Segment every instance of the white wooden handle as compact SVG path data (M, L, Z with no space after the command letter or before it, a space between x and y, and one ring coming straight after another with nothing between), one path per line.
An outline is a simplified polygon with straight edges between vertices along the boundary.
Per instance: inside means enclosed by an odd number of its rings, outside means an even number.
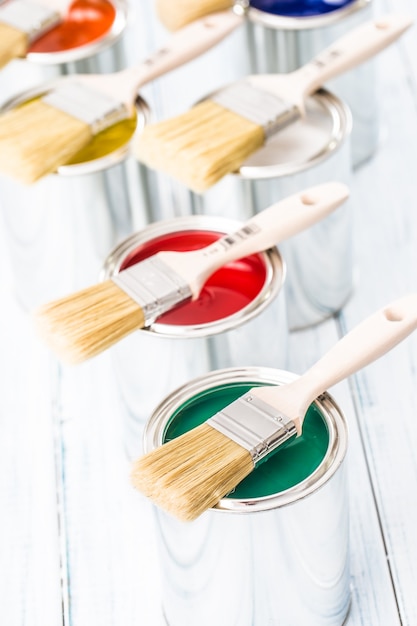
M313 366L305 374L315 385L314 395L316 395L371 363L393 348L417 328L417 294L410 294L393 302L367 318L348 333Z
M152 80L192 60L215 46L240 25L243 24L244 18L235 14L232 10L225 11L211 14L193 22L180 29L170 37L166 44L138 65L118 73L130 82L135 90Z
M331 181L311 187L284 199L257 214L245 224L244 228L254 231L253 235L242 243L239 253L243 252L244 255L268 248L284 240L305 229L324 218L349 197L349 187L341 182ZM231 250L236 259L237 250Z
M304 374L293 382L279 387L264 387L252 391L264 400L278 409L295 421L300 433L303 420L308 407L315 398L326 390L379 358L393 348L417 328L417 294L413 293L398 299L367 318L348 333L339 341L318 361Z
M155 10L160 22L170 31L175 31L179 28L205 15L227 9L232 9L234 0L154 0Z
M358 65L375 55L399 38L413 23L412 19L405 15L393 14L384 16L369 22L364 23L339 39L318 55L310 62L298 70L291 73L291 79L297 83L304 97L314 92L327 81Z
M266 249L292 236L322 219L348 198L349 194L348 187L342 183L336 182L329 182L315 186L291 196L271 206L258 214L247 222L236 232L225 236L205 248L185 253L178 253L166 252L160 253L161 258L168 263L186 280L196 298L208 277L219 268L229 262Z
M7 16L19 17L21 12L23 17L28 9L27 4L22 2L22 0L5 0L0 2L0 23L2 18L6 18L5 21L7 24ZM56 12L64 18L67 13L69 8L73 0L34 0L33 5Z
M74 0L36 0L40 5L45 6L52 9L57 11L64 17L67 13L73 1Z

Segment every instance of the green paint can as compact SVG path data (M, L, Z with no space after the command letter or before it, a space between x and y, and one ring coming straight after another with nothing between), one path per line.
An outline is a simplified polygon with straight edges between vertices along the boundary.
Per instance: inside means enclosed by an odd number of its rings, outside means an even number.
M184 524L155 507L156 529L161 567L162 611L169 626L204 626L215 623L248 626L283 625L340 626L346 618L350 603L348 541L348 501L344 458L347 447L347 427L343 414L331 396L325 392L309 407L301 437L293 439L262 463L230 494L194 522ZM296 376L288 372L269 368L247 367L217 370L191 381L170 394L154 411L145 429L144 444L146 452L196 426L254 386L287 383Z

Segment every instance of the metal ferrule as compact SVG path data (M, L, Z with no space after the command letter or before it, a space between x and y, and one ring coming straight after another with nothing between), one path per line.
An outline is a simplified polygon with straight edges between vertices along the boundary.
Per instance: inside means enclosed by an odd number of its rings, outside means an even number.
M236 0L233 6L233 10L237 15L244 16L247 14L250 7L250 3L249 0Z
M26 0L15 0L6 4L0 8L0 23L4 23L27 35L29 43L49 30L62 20L60 13L48 7Z
M258 398L248 392L209 419L207 423L245 449L249 451L255 464L297 433L294 422L286 416Z
M184 279L156 256L152 256L110 278L130 297L139 304L145 315L145 326L149 325L158 317L191 297L192 293L189 286Z
M43 101L53 107L58 109L83 122L90 126L93 134L96 134L114 124L125 119L129 116L128 108L121 102L84 85L71 80L55 88L42 98Z
M277 96L269 92L253 86L248 82L244 81L239 82L226 87L210 97L210 100L263 128L265 133L265 137L268 138L276 133L277 131L295 121L300 115L297 107L293 104L283 100Z

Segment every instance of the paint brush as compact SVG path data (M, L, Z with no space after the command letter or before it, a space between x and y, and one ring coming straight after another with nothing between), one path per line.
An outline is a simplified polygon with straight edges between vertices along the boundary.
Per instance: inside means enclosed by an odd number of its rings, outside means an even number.
M73 0L9 0L0 5L0 68L16 58L25 56L29 47L32 42L60 23L64 18Z
M164 47L158 50L138 65L113 74L101 75L80 75L60 78L52 89L39 99L32 101L5 113L0 118L0 171L26 183L32 183L70 160L76 153L87 145L94 135L118 122L134 116L134 104L138 89L143 85L193 59L213 47L242 23L242 18L229 11L208 16L190 24L172 35Z
M376 54L398 38L411 25L412 20L407 16L393 14L363 24L338 40L306 65L291 73L279 75L251 75L221 89L186 112L172 118L147 126L133 144L134 153L137 159L150 167L166 172L196 192L202 192L214 184L227 174L236 171L249 156L263 146L268 138L304 115L306 98L313 93L327 81L350 69Z
M161 23L169 30L174 31L195 20L214 12L231 9L234 3L233 0L177 0L174 2L171 0L156 0L155 5L156 13Z
M302 432L303 421L309 405L324 391L377 359L395 346L417 328L417 294L411 294L393 302L366 319L346 335L303 375L291 382L281 386L265 386L253 388L196 428L146 454L135 462L132 472L133 485L163 509L183 521L192 521L207 509L216 505L220 499L229 493L262 461L292 437L299 436Z
M150 326L159 316L178 305L191 299L197 299L204 284L210 275L229 262L266 249L319 221L347 199L348 193L347 185L337 182L330 182L313 187L289 197L271 206L250 219L233 234L227 234L208 246L197 250L182 252L166 251L158 253L122 271L108 280L43 306L35 314L35 320L40 334L48 345L62 360L72 363L80 362L101 352L134 330Z

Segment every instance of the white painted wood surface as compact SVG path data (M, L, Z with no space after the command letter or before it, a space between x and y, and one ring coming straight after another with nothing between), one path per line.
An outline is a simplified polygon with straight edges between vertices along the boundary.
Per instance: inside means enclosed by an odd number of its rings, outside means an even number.
M13 240L1 214L0 247L0 507L0 591L1 623L10 626L122 626L163 626L159 605L158 573L152 513L149 504L132 490L129 484L129 463L123 443L123 425L133 406L118 378L117 360L111 351L77 368L60 367L36 340L27 311L17 301L13 263L37 247L33 240ZM417 334L350 381L339 385L331 391L346 415L350 429L349 469L350 485L352 604L347 626L417 626L417 501L417 420ZM417 109L417 40L415 27L401 42L381 56L378 63L381 94L381 146L374 158L354 173L352 184L356 270L356 290L339 318L291 335L291 370L301 373L341 334L378 307L417 287ZM74 249L65 275L66 285L86 282L79 257L82 246ZM93 235L92 224L76 218L70 240L74 246L78 238L87 243ZM378 11L403 9L417 15L415 0L377 1ZM96 274L104 244L87 257L89 278ZM49 236L65 230L49 223Z

